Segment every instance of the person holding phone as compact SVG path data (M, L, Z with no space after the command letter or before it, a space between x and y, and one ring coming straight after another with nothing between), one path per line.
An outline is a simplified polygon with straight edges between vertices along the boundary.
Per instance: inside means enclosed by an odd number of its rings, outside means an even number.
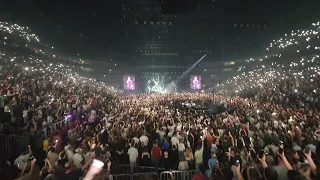
M35 164L37 160L37 159L32 156L31 156L25 164L22 170L19 178L18 179L18 180L29 179L37 179L41 178L39 176L39 170L36 166ZM30 171L27 171L28 170Z
M78 179L82 176L83 172L91 163L94 164L95 153L94 152L90 152L90 156L86 162L82 165L80 169L74 169L72 163L73 162L68 161L63 165L64 169L64 173L58 175L57 179L64 179L69 180L74 179ZM102 163L102 164L101 168L102 166L103 168L103 163L100 161L99 166Z
M21 151L20 155L15 159L14 163L18 169L22 170L25 166L27 162L27 161L31 156L32 152L31 147L29 144L26 151Z
M244 180L244 179L242 175L240 166L240 162L237 163L236 161L236 164L232 166L232 170L235 172L237 179L238 180Z
M105 165L102 161L95 159L94 159L88 171L83 179L84 180L94 180L105 179L109 179L110 173L111 161L108 161L107 164L107 168L106 173L103 169L104 165Z

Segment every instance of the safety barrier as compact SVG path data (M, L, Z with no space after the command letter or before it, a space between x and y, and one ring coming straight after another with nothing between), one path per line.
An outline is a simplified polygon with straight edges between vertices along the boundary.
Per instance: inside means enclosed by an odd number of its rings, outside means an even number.
M28 137L24 136L8 135L0 134L0 166L8 160L12 160L18 156L20 152L28 150L27 149L27 145L29 144L29 140Z
M44 127L43 127L41 131L44 137L46 138L49 134L53 132L57 129L61 129L61 128L66 126L70 126L71 121L69 117L68 119L66 116L66 119L55 122L51 124L47 125Z
M187 171L187 178L188 180L192 180L193 176L201 172L198 170L189 170L191 171Z
M159 178L159 177L158 173L154 172L151 172L147 173L136 173L132 175L132 179L130 180L139 180L144 178L142 177L151 177L152 179L153 180L158 180Z
M131 175L129 174L113 174L109 176L109 179L112 180L131 180Z
M166 172L162 172L160 175L160 180L165 180L172 179L173 176L175 180L187 180L188 176L187 178L188 171L164 171Z
M135 168L135 172L139 173L143 173L156 172L155 167L142 166L138 166ZM121 172L130 173L131 173L131 169L130 165L120 165ZM157 174L158 172L159 174L164 171L166 170L163 168L158 168L157 170Z
M109 178L111 180L139 180L144 178L142 177L151 177L151 179L156 180L166 180L174 178L176 180L192 180L193 176L200 172L200 171L195 170L192 170L188 171L165 171L160 174L160 178L159 179L159 174L155 172L140 173L128 174L111 174ZM171 176L172 174L172 177Z

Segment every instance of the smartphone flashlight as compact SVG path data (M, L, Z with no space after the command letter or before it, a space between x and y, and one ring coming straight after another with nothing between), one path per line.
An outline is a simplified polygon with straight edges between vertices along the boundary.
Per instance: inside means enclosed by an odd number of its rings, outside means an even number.
M92 164L94 166L98 168L102 168L104 165L105 164L101 161L96 159L95 158Z

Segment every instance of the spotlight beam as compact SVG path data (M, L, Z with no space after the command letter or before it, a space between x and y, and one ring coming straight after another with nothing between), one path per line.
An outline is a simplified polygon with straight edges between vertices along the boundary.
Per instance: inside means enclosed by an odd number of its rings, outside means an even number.
M196 62L184 72L177 78L174 80L169 84L168 84L166 88L165 88L169 93L173 91L173 88L175 84L179 82L191 72L201 61L205 58L207 54L204 55Z

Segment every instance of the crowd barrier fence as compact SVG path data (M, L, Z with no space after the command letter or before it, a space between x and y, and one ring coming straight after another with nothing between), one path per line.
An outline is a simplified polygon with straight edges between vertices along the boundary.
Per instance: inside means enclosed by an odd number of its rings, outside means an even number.
M109 178L111 180L137 180L142 179L143 176L151 177L154 180L167 180L171 179L171 173L175 180L192 180L193 176L200 172L200 171L195 170L185 171L178 171L172 170L174 171L164 171L160 173L160 177L158 173L154 172L136 173L132 174L132 175L128 173L124 174L111 174ZM120 166L128 168L127 167L126 165L122 165ZM151 169L153 167L148 167L148 169Z
M160 176L160 180L165 180L172 179L171 176L172 173L172 177L173 176L175 180L189 180L187 179L188 177L188 171L165 171L161 173Z
M130 174L114 174L110 175L109 179L112 180L131 180L131 178L132 178Z
M158 172L156 172L155 167L141 166L137 166L135 169L136 172L141 173L145 173L154 172L159 173L159 174L164 171L166 170L163 168L158 168L157 171ZM131 166L129 165L120 165L120 168L122 172L125 171L123 172L131 173Z
M51 133L58 129L60 129L65 126L69 126L71 122L70 118L66 118L66 119L61 120L53 123L49 125L47 125L41 129L41 131L43 135L45 138Z
M187 172L187 178L188 180L192 180L193 176L201 172L198 170L190 170L188 171Z
M18 155L19 157L20 152L25 151L27 150L27 146L29 143L29 139L27 136L23 136L11 135L0 134L0 166L8 160L14 160Z
M154 172L151 172L147 173L136 173L132 175L132 179L130 180L140 180L142 176L152 177L152 180L158 180L159 178L159 177L158 173Z

